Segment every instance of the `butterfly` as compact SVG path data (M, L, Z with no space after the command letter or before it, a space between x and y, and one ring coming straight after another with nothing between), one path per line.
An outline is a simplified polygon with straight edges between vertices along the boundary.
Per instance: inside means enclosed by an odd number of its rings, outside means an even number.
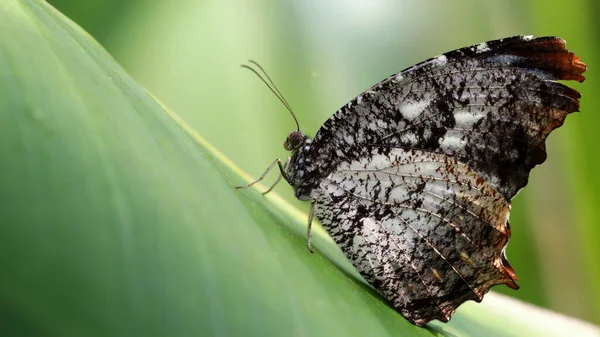
M434 319L447 322L456 308L467 300L481 301L491 286L502 284L518 290L516 274L505 257L505 249L511 234L509 223L510 201L527 183L530 169L546 160L545 140L551 131L561 126L569 113L578 111L580 93L556 80L574 80L583 83L586 66L574 53L567 50L565 41L557 37L517 36L486 42L452 51L417 64L389 77L367 90L345 105L327 120L312 139L300 131L298 122L289 105L263 69L252 61L265 75L269 83L252 67L244 66L256 73L287 107L296 122L297 129L289 133L283 147L292 153L284 164L277 158L258 180L240 188L249 187L261 180L277 165L283 178L294 188L296 198L311 202L308 230L308 247L311 252L310 231L314 215L367 282L381 293L393 308L413 324L421 326Z

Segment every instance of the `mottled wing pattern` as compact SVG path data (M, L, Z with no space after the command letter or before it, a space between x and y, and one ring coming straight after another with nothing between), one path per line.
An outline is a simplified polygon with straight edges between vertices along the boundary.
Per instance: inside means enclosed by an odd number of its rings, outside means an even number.
M479 173L489 184L509 200L526 184L530 170L546 158L544 141L552 130L562 125L567 114L578 110L580 93L554 80L584 80L582 74L586 68L577 56L567 50L563 39L552 37L532 38L528 37L512 37L461 49L430 59L390 77L363 93L343 107L323 125L314 138L312 149L313 160L335 164L345 158L355 158L362 154L353 148L369 146L386 146L402 148L413 148L440 153L457 158ZM330 148L344 148L348 150L331 152ZM324 178L329 172L320 172Z
M356 160L343 161L328 178L323 180L315 200L315 211L324 226L368 282L376 288L408 319L420 325L435 318L446 322L458 304L470 299L480 301L489 287L501 282L518 289L513 279L514 274L500 252L507 243L510 230L507 223L510 204L474 171L453 158L427 151L372 147L368 154Z
M368 282L381 292L399 312L413 323L421 325L433 319L447 321L457 306L469 299L480 301L491 285L504 284L517 289L514 273L504 258L504 250L510 235L508 220L511 198L526 184L530 170L546 158L545 139L552 130L562 125L567 114L579 110L579 93L555 80L583 80L584 64L566 48L564 40L554 37L512 37L457 50L421 63L383 81L344 106L322 126L315 138L298 157L304 161L293 182L298 197L313 200L316 216ZM299 175L310 175L311 179L300 179Z

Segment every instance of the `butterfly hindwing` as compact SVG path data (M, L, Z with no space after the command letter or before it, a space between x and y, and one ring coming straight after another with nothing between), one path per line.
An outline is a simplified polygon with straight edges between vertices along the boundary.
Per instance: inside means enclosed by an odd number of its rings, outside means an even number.
M503 283L516 288L509 265L504 265L503 249L509 237L509 230L506 225L510 205L476 173L463 164L442 155L424 151L372 147L365 151L359 160L341 162L336 171L321 183L319 196L315 200L315 211L322 224L370 284L382 292L397 310L418 325L433 319L447 321L457 305L469 299L480 300L491 285Z

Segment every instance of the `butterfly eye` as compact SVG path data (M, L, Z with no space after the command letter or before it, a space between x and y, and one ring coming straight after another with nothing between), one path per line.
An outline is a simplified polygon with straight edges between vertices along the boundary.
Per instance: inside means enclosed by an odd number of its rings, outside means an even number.
M292 151L298 149L302 144L304 140L304 135L302 132L298 131L293 131L291 132L290 132L285 142L284 143L284 148L288 151Z
M288 151L291 151L292 150L289 143L289 139L290 138L286 139L283 145L284 149Z

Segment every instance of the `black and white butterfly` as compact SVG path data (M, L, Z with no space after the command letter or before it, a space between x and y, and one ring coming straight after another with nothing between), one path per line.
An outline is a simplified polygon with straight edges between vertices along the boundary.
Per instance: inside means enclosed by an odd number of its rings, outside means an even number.
M492 285L503 284L517 290L515 273L506 260L504 251L510 236L508 219L513 196L526 185L530 169L546 160L545 140L551 131L562 125L567 115L579 109L580 94L556 80L583 81L586 65L566 49L565 41L557 37L516 36L487 42L456 50L430 59L389 77L350 101L325 122L312 140L298 129L288 134L284 147L292 153L283 166L278 158L260 178L245 188L260 180L278 163L283 178L294 188L297 198L312 202L308 233L314 214L364 278L387 299L400 314L416 325L423 325L435 318L446 323L455 309L466 300L480 301ZM269 79L271 90L292 110Z

